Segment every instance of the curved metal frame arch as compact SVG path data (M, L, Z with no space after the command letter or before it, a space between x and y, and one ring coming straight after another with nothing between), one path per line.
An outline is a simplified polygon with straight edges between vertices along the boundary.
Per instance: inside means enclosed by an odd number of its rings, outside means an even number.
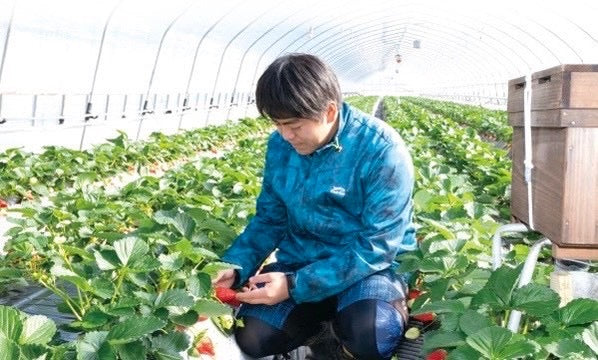
M101 37L99 49L95 67L90 91L88 95L85 111L84 121L85 123L83 127L80 141L79 150L82 150L85 138L87 126L88 121L93 118L98 118L91 115L92 107L92 97L94 92L96 80L104 45L107 29L111 19L118 8L122 4L122 0L120 0L114 7L107 18L105 22Z
M231 98L230 103L231 107L234 104L235 97L235 93L237 89L238 82L240 77L241 71L243 67L245 59L250 50L265 36L278 26L285 22L294 15L290 15L274 25L253 41L247 48L244 52L240 61L240 62L231 94ZM230 112L231 108L230 109L230 105L227 114L227 119L230 115Z
M221 57L217 71L210 99L210 108L212 107L213 101L221 70L223 61L226 53L231 44L246 30L258 20L263 16L269 12L276 7L273 7L263 12L252 20L233 36L233 38L228 42L223 51ZM209 119L210 115L210 111L208 111L204 125L204 126L208 124ZM277 7L283 4L282 3L278 3Z
M360 41L361 40L367 41L370 38L377 38L380 33L374 30L372 31L360 32L357 37L361 37ZM330 53L339 48L342 45L335 45L333 48L325 47L325 53L318 54L323 57L327 57ZM344 36L339 39L338 43L347 44L347 43L351 44L350 40L354 38L354 36L350 36L347 38ZM438 34L434 34L435 36L440 37L447 37L449 36L454 37L460 40L464 40L446 32L441 32ZM391 34L398 33L402 34L407 33L408 24L404 29L390 32L386 32L386 34ZM517 69L517 66L511 60L507 58L507 62L515 69ZM473 49L466 48L468 49L462 49L461 52L471 52L472 54L476 54ZM499 65L504 68L507 67L507 63L505 62L498 61ZM356 43L352 43L356 45L350 45L343 50L345 50L354 48L358 46ZM449 41L443 41L439 43L448 44L453 44ZM431 33L432 33L436 30L429 28L425 28ZM428 31L418 30L419 33L425 33ZM371 34L369 35L363 38L363 34ZM363 42L359 42L359 47L363 45ZM344 56L347 52L342 52ZM418 34L412 34L415 36ZM454 48L451 45L450 48ZM463 57L466 59L469 57Z
M325 40L331 40L327 43L334 41L334 42L343 43L338 39L342 39L347 35L341 35L340 37L332 39L332 35ZM509 57L505 56L503 52L497 50L496 52L500 56L505 58L510 62L517 68L518 67L514 64L513 64ZM505 44L504 44L499 40L493 37L489 36L491 38L500 44L505 48L510 51L510 48ZM520 58L521 62L527 65L527 63L524 58L515 52L511 50L518 58ZM470 37L474 37L471 33L467 32L463 32L463 34L465 34ZM457 39L465 41L466 39L467 38L463 38L456 36L455 36ZM327 52L330 48L326 43L323 47L325 47ZM314 51L315 46L313 46L307 51ZM430 23L431 22L427 19L422 20L426 23ZM427 30L431 31L435 30L431 28L427 28ZM336 35L342 32L338 32L333 35ZM368 26L370 27L365 27L367 28L372 27L374 26ZM445 33L441 32L440 32L441 35ZM435 23L433 23L439 25L441 24ZM455 29L455 32L459 31ZM336 45L337 48L340 45ZM465 28L469 28L471 27L467 27ZM323 40L322 42L319 43L323 43Z
M439 38L442 37L446 38L451 37L455 39L463 41L467 41L467 38L462 38L456 35L448 33L447 28L443 31L431 27L427 27L423 29L418 29L418 34L412 34L416 37L420 33L430 33ZM351 40L353 37L346 38L342 37L342 41L338 41L339 44L336 44L332 46L325 46L325 52L320 54L325 57L331 52L341 47L340 43L347 43L347 40ZM503 52L497 51L500 57L506 58L506 62L499 62L500 65L504 67L509 62L513 68L517 69L517 65L507 56ZM374 33L374 37L379 34L374 31L368 31L364 32L360 32L359 35L368 34ZM409 24L404 25L405 31L410 27ZM488 48L493 49L489 44L483 43ZM467 33L468 38L474 36L471 34ZM519 56L520 60L524 62L523 58ZM432 24L439 25L438 23L434 23ZM430 21L425 23L431 23ZM490 52L484 51L490 54ZM456 32L459 30L454 30ZM398 19L395 21L399 21ZM453 29L449 30L453 31Z
M172 27L194 4L193 2L190 2L181 13L180 13L172 20L163 33L158 48L154 63L148 85L144 101L141 117L138 127L136 136L136 140L140 139L139 138L141 127L144 120L145 113L147 115L147 110L148 100L156 70L164 40L166 36Z
M350 71L346 69L351 69L351 72L356 71L357 73L357 69L363 66L363 63L357 63L348 67L346 66L350 60L343 60L343 54L338 57L339 58L327 60L331 65L337 68L345 68L344 73L348 73ZM472 62L466 62L471 65L467 67L458 63L453 63L450 65L455 67L460 68L463 73L470 73L474 72L480 78L487 76L483 71L479 70L478 71L479 67L474 67ZM369 43L365 49L369 53L370 48L374 52L378 52L385 51L380 49L377 44ZM364 71L360 71L360 73L364 73Z
M272 49L276 44L290 34L294 32L298 29L305 24L310 22L315 19L309 19L302 22L291 29L285 33L273 42L261 53L256 64L256 68L252 77L251 90L255 85L255 83L258 71L260 67L261 62L266 53ZM338 15L330 19L327 21L331 21L342 17L342 15ZM316 18L323 17L325 12L326 11L322 11L320 15L316 16ZM297 40L304 36L302 33L297 39ZM331 6L334 7L336 6Z
M181 114L179 119L178 130L182 129L181 128L183 116L183 112L188 109L189 93L190 86L195 70L195 68L200 48L204 41L207 37L220 22L234 11L239 4L244 1L239 1L232 7L207 29L198 42L196 46L195 51L188 78L185 90L185 97L183 103L183 111Z
M11 14L9 20L5 41L4 41L2 57L0 61L0 86L2 83L2 78L4 67L10 36L15 11L17 2L19 0L14 0L13 5L11 10Z
M496 26L492 23L482 22L478 19L476 20L487 26L489 26L520 44L523 48L527 49L528 47L515 37L514 38L511 34ZM554 56L559 63L561 63L560 59L542 42L538 39L525 32L521 29L515 25L514 25L509 22L509 24L524 34L528 36L536 42L542 47L546 49L548 53ZM318 34L316 37L321 35L333 29L334 29L334 25L323 32ZM310 39L295 49L298 49L304 46L313 39ZM311 46L313 48L321 44L325 40L321 40L320 42ZM499 41L506 49L510 49L508 46ZM333 37L334 36L329 36L326 40ZM460 24L462 26L467 27L466 25ZM337 34L341 32L337 32ZM534 56L534 54L530 51Z

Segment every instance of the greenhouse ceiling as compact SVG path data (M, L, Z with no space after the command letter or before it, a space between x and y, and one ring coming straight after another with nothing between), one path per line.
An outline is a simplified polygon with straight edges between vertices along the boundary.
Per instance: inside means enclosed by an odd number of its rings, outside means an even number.
M55 0L1 0L0 5L0 46L2 65L0 69L0 93L88 93L90 88L99 93L145 92L150 85L151 91L212 92L250 91L261 70L278 55L290 52L308 52L321 56L337 70L345 91L368 89L380 92L393 88L409 91L480 84L503 84L510 79L530 72L565 63L598 63L598 0L554 1L550 0L500 1L372 0L368 1L322 0L289 1L283 0L221 1Z

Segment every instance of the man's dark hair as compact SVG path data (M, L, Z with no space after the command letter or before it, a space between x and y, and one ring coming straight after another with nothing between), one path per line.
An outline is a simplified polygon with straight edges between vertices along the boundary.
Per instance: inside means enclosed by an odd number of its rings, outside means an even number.
M333 101L339 106L343 100L337 78L332 69L316 56L306 54L294 53L277 58L265 71L258 81L256 91L256 105L261 115L273 119L284 119L293 117L315 119L325 111L329 103Z

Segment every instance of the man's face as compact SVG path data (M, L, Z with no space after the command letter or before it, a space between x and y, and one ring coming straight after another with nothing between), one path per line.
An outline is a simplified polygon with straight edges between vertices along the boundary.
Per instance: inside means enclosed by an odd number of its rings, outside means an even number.
M337 115L337 108L335 103L330 103L326 111L320 115L315 119L295 118L279 119L273 119L278 131L286 141L290 143L297 152L302 155L309 155L330 141L338 126Z

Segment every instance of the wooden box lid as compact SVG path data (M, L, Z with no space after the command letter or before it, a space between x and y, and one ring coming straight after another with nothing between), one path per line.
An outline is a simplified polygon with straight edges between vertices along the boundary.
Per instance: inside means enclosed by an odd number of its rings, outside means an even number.
M535 125L532 119L532 126L545 126L542 120L538 118L538 111L552 111L551 116L543 114L544 118L553 122L553 126L598 126L598 64L590 65L561 65L533 73L532 78L532 117L536 117ZM514 127L522 118L525 82L525 77L520 77L509 81L507 111L511 113L522 113L516 114L509 120L515 122ZM580 125L579 121L587 117L591 118ZM555 115L564 119L555 122Z

